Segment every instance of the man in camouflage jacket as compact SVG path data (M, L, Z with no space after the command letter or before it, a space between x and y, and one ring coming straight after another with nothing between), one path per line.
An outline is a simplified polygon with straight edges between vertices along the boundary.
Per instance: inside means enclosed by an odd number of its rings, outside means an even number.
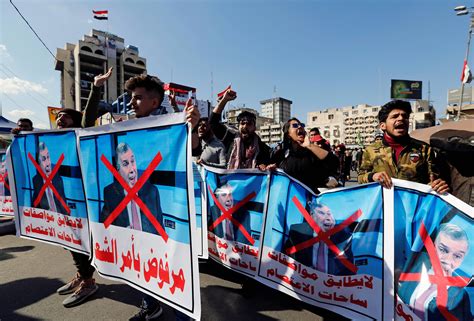
M438 178L438 175L433 165L433 156L430 146L412 138L408 134L409 120L409 116L412 111L410 103L405 101L396 100L383 105L379 112L378 117L380 124L380 129L384 132L384 136L381 142L377 142L366 147L363 154L358 176L358 183L379 182L383 187L390 188L392 185L391 177L415 182L429 184L437 193L445 193L450 189L444 180Z

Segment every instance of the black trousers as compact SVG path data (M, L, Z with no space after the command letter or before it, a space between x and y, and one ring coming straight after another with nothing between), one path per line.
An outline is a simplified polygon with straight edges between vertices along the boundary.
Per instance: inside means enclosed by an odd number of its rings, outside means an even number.
M93 275L95 269L91 264L91 260L88 255L83 254L72 251L69 252L73 255L72 256L74 261L74 265L75 265L80 276L84 279L90 279Z

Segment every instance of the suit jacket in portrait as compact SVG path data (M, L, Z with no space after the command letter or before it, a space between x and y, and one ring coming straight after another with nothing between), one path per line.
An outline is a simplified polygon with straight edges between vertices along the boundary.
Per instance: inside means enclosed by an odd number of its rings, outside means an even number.
M314 231L307 222L290 225L289 237L285 245L284 249L297 245L314 237ZM353 255L351 247L351 239L352 233L347 227L341 231L330 236L330 240L342 251L343 251L348 261L353 262ZM335 253L328 248L327 266L328 268L327 273L334 275L350 275L354 274L342 264L341 260L336 257ZM313 246L311 246L289 255L302 264L315 268L313 265ZM347 243L343 247L340 243Z
M452 286L448 288L448 295L447 308L450 314L454 315L459 320L473 320L473 316L471 312L470 301L468 294L463 287L456 287ZM427 272L431 269L432 265L426 252L413 252L406 264L403 272L410 273L422 273L422 267L425 266ZM398 289L397 293L401 300L408 305L410 305L410 300L420 282L404 281L402 282L398 282ZM428 320L432 321L445 320L444 316L440 312L436 303L436 295L428 304Z
M31 202L31 207L42 208L40 209L51 210L49 204L47 197L47 191L44 192L40 200L40 203L36 206L33 204L37 197L40 191L44 184L42 176L37 173L33 178L33 196ZM58 174L52 178L52 185L53 185L64 202L66 202L66 199L64 190L64 186L62 178ZM53 193L54 202L56 206L57 212L63 214L68 215L65 209L61 203Z
M106 220L110 213L114 211L125 197L125 192L123 187L116 180L112 183L104 188L104 205L98 219L102 223ZM160 224L163 226L163 220L159 192L157 187L146 181L145 183L139 191L138 196L148 208ZM127 208L126 206L111 224L113 225L128 228L131 225ZM158 234L158 232L144 213L140 207L140 215L142 226L142 231L155 234Z
M241 208L231 216L234 218L244 227L247 232L251 235L250 213L246 209ZM251 245L248 240L236 225L232 224L233 234L235 239L230 241L235 241L249 245ZM208 217L208 229L217 218L221 216L221 211L216 205L212 205L210 209L210 214ZM221 238L225 238L223 226L221 225L227 220L224 220L216 226L211 232L217 236Z

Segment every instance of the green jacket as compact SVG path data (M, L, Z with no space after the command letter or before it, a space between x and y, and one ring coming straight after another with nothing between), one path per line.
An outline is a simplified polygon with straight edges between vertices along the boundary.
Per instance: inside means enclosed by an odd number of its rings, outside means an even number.
M373 176L375 173L385 171L390 177L427 184L433 179L437 178L438 174L433 165L434 156L429 145L423 142L410 138L408 144L402 151L399 156L398 163L395 159L395 153L392 149L385 141L375 143L366 147L363 153L362 160L358 175L358 183L364 183L373 182Z

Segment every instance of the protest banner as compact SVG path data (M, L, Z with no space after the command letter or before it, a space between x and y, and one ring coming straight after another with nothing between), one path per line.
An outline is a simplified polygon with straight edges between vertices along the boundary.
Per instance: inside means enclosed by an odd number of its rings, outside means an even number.
M17 234L22 237L43 241L86 254L90 254L89 228L82 177L79 163L75 131L60 131L34 132L27 134L21 134L16 136L10 148L10 167L13 173L10 177Z
M4 216L13 217L14 213L12 200L8 175L7 166L6 150L2 149L0 152L0 216Z
M263 219L268 193L268 174L257 170L238 170L228 171L205 166L205 175L208 204L207 214L208 218L208 245L209 257L221 264L231 269L250 276L255 276L258 266L258 252Z
M197 250L195 239L196 222L195 217L193 173L191 163L191 152L190 133L182 112L158 117L151 117L98 127L79 130L79 140L82 170L84 174L91 231L93 242L93 264L101 276L123 281L137 289L154 297L174 308L196 319L200 318L200 295Z
M282 172L277 172L272 175L270 186L270 193L264 227L257 280L267 285L308 303L321 307L350 318L361 320L382 319L382 289L384 274L382 246L383 242L383 225L382 188L378 185L365 185L342 190L329 191L317 196L293 179Z
M197 244L198 258L203 259L208 259L207 217L207 198L205 182L203 178L204 172L203 167L193 162L194 188L195 205L196 213L196 224Z
M472 253L474 246L474 228L473 223L474 209L451 195L441 195L430 192L429 186L396 180L394 192L394 248L395 291L396 295L395 320L473 320L474 310L474 291L473 287L474 263L474 257Z

